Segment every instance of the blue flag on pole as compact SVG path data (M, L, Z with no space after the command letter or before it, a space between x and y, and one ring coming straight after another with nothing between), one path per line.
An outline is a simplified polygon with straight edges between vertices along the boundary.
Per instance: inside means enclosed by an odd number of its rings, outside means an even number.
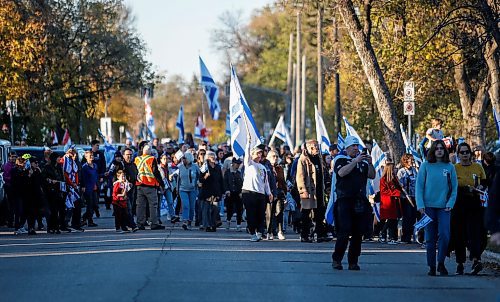
M315 110L316 128L317 140L322 154L329 154L330 140L323 120L321 116L318 111L316 104L315 106Z
M176 127L179 131L179 134L178 143L183 143L184 141L184 119L183 106L181 105L176 123Z
M202 86L207 99L208 106L213 120L218 120L221 109L218 101L219 89L216 84L203 61L199 56L200 68L200 72L201 76L200 83Z
M346 137L349 136L353 136L357 138L358 139L360 143L359 148L360 151L367 147L365 146L363 141L356 131L349 123L346 117L343 117L344 122L346 127L346 131L347 133Z
M340 151L344 150L345 146L345 141L340 132L338 132L337 139L337 149Z
M235 156L239 158L243 156L245 148L246 147L248 138L250 138L250 146L253 147L261 144L260 135L247 102L242 92L240 84L236 74L235 68L231 64L230 100L230 117L231 139L231 145Z

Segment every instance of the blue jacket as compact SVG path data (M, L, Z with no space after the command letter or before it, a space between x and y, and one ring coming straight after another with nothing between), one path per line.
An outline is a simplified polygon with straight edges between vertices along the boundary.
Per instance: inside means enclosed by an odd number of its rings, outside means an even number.
M81 187L85 188L85 191L89 193L92 192L97 185L99 178L98 166L94 163L93 168L88 164L86 163L82 166L80 183Z
M417 209L420 209L428 207L435 208L453 208L456 200L458 183L455 168L451 163L435 163L423 162L417 175L416 190L416 197Z

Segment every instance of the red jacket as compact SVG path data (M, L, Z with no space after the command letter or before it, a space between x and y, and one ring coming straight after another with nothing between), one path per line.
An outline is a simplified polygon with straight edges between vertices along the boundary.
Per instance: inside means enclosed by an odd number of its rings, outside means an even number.
M116 181L113 185L112 198L112 204L117 206L121 208L127 208L127 200L126 195L124 196L119 196L117 195L122 194L127 191L127 183L125 182Z
M381 201L380 212L380 216L382 220L387 219L398 219L401 215L402 211L401 210L400 198L401 192L397 183L396 177L391 183L387 183L386 179L383 176L380 181L380 195Z

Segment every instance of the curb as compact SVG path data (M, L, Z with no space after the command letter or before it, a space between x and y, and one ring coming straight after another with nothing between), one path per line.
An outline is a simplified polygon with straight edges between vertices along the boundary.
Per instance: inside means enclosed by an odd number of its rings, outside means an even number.
M483 253L484 258L483 256L485 262L495 263L496 264L500 264L500 254L498 253L493 252L486 250Z

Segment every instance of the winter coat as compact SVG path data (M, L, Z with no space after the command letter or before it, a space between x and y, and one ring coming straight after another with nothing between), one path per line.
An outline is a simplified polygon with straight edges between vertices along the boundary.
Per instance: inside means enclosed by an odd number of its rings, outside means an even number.
M297 165L296 183L298 191L300 196L301 204L302 208L307 209L312 209L317 207L316 192L316 180L317 182L316 170L312 162L308 156L303 153L300 156Z

